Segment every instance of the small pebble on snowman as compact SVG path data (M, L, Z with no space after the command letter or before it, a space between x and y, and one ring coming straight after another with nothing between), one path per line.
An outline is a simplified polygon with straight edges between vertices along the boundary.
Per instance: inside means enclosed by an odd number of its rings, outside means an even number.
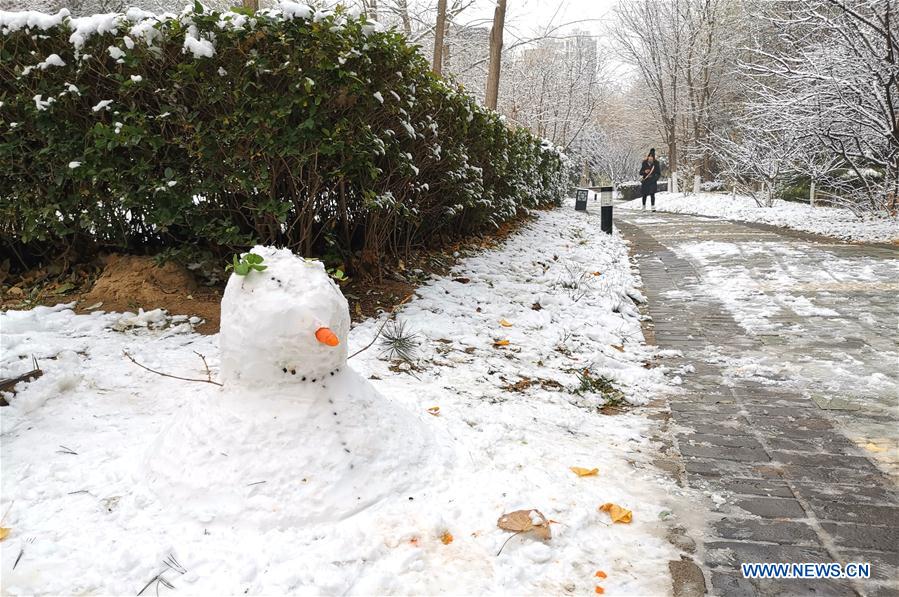
M289 250L258 246L252 250L257 267L231 275L222 299L220 340L222 388L200 390L186 397L184 410L156 439L146 457L147 486L157 497L194 512L204 524L252 524L260 528L277 528L343 519L382 500L401 499L421 481L416 472L426 465L450 466L450 447L436 445L422 413L417 413L378 393L370 383L346 365L350 317L347 301L320 262L295 256Z

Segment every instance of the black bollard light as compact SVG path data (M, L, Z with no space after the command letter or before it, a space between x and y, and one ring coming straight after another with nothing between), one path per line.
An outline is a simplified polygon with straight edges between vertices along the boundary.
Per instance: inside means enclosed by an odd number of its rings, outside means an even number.
M601 216L601 230L608 234L612 234L613 224L613 207L612 203L613 187L601 187L600 194Z

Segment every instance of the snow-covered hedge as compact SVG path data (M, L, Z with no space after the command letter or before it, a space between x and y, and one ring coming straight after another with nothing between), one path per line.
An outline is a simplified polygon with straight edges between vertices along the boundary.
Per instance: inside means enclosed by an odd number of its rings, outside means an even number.
M319 12L285 0L278 8L255 12L209 12L198 3L179 14L156 15L133 9L126 13L70 18L68 13L0 12L0 229L6 243L30 253L102 247L131 250L195 245L228 251L258 242L280 244L308 255L329 252L375 265L386 255L497 225L526 209L556 203L565 191L568 161L558 150L522 129L509 128L503 119L432 75L425 59L399 35L350 12Z
M641 190L641 185L640 181L628 181L618 184L618 190L623 201L624 200L631 200L640 196Z

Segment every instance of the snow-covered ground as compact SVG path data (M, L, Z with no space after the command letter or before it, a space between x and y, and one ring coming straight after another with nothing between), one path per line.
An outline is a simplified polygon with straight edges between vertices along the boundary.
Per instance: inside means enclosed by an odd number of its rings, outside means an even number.
M812 207L806 204L776 200L772 207L760 207L750 197L738 195L733 197L728 193L700 193L699 195L663 192L656 195L656 210L661 211L711 216L740 221L762 223L858 242L891 242L899 240L899 218L873 218L860 219L846 209L827 207ZM641 209L642 200L638 198L619 205L628 209Z
M208 491L174 501L155 491L154 474L187 474L195 487L221 485L194 452L181 454L170 438L175 425L221 426L217 405L236 398L216 386L161 377L137 367L123 356L124 351L151 368L190 378L204 378L203 354L215 379L220 379L218 337L194 334L189 322L168 320L159 313L75 315L66 305L0 314L0 378L22 374L36 356L45 375L19 389L2 411L2 525L12 530L0 546L4 594L135 594L149 583L146 592L202 594L486 594L584 594L601 585L610 594L659 595L671 591L667 562L680 556L665 538L670 523L689 510L679 488L655 468L657 424L638 409L612 416L598 413L599 395L574 393L581 370L613 380L631 403L642 404L669 391L661 368L644 367L655 353L642 344L639 315L631 297L639 298L622 238L602 235L595 214L575 213L569 206L540 215L500 248L463 259L451 275L427 282L397 315L420 336L417 360L412 368L385 360L377 343L348 362L384 405L373 412L404 409L429 436L434 451L408 459L404 487L354 512L343 502L302 524L281 524L280 511L303 512L303 503L272 503L261 470L304 483L318 483L297 460L273 458L271 430L262 423L242 426L242 435L231 439L232 458L247 458L257 445L266 462L244 461L245 485L229 491L246 497L245 516L222 518L216 514L218 494ZM510 534L496 527L501 513L536 508L552 520L552 538L544 542L530 535L516 536L496 555ZM372 416L368 437L388 443L405 429L384 416ZM326 444L298 432L284 452L314 457ZM350 331L350 354L369 343L381 323L369 320ZM633 511L632 524L613 524L599 506L611 502ZM247 391L246 416L253 417L252 400L265 400L265 385ZM598 468L596 476L577 477L568 467ZM351 479L359 471L337 470L334 478Z

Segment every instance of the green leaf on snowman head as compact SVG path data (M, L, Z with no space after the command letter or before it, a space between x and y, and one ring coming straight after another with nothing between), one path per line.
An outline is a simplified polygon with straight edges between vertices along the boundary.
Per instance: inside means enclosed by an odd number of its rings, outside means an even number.
M245 261L250 264L261 264L264 259L259 255L253 253L249 253L244 256Z
M246 276L250 270L250 265L242 262L237 264L234 268L235 274L242 276Z

